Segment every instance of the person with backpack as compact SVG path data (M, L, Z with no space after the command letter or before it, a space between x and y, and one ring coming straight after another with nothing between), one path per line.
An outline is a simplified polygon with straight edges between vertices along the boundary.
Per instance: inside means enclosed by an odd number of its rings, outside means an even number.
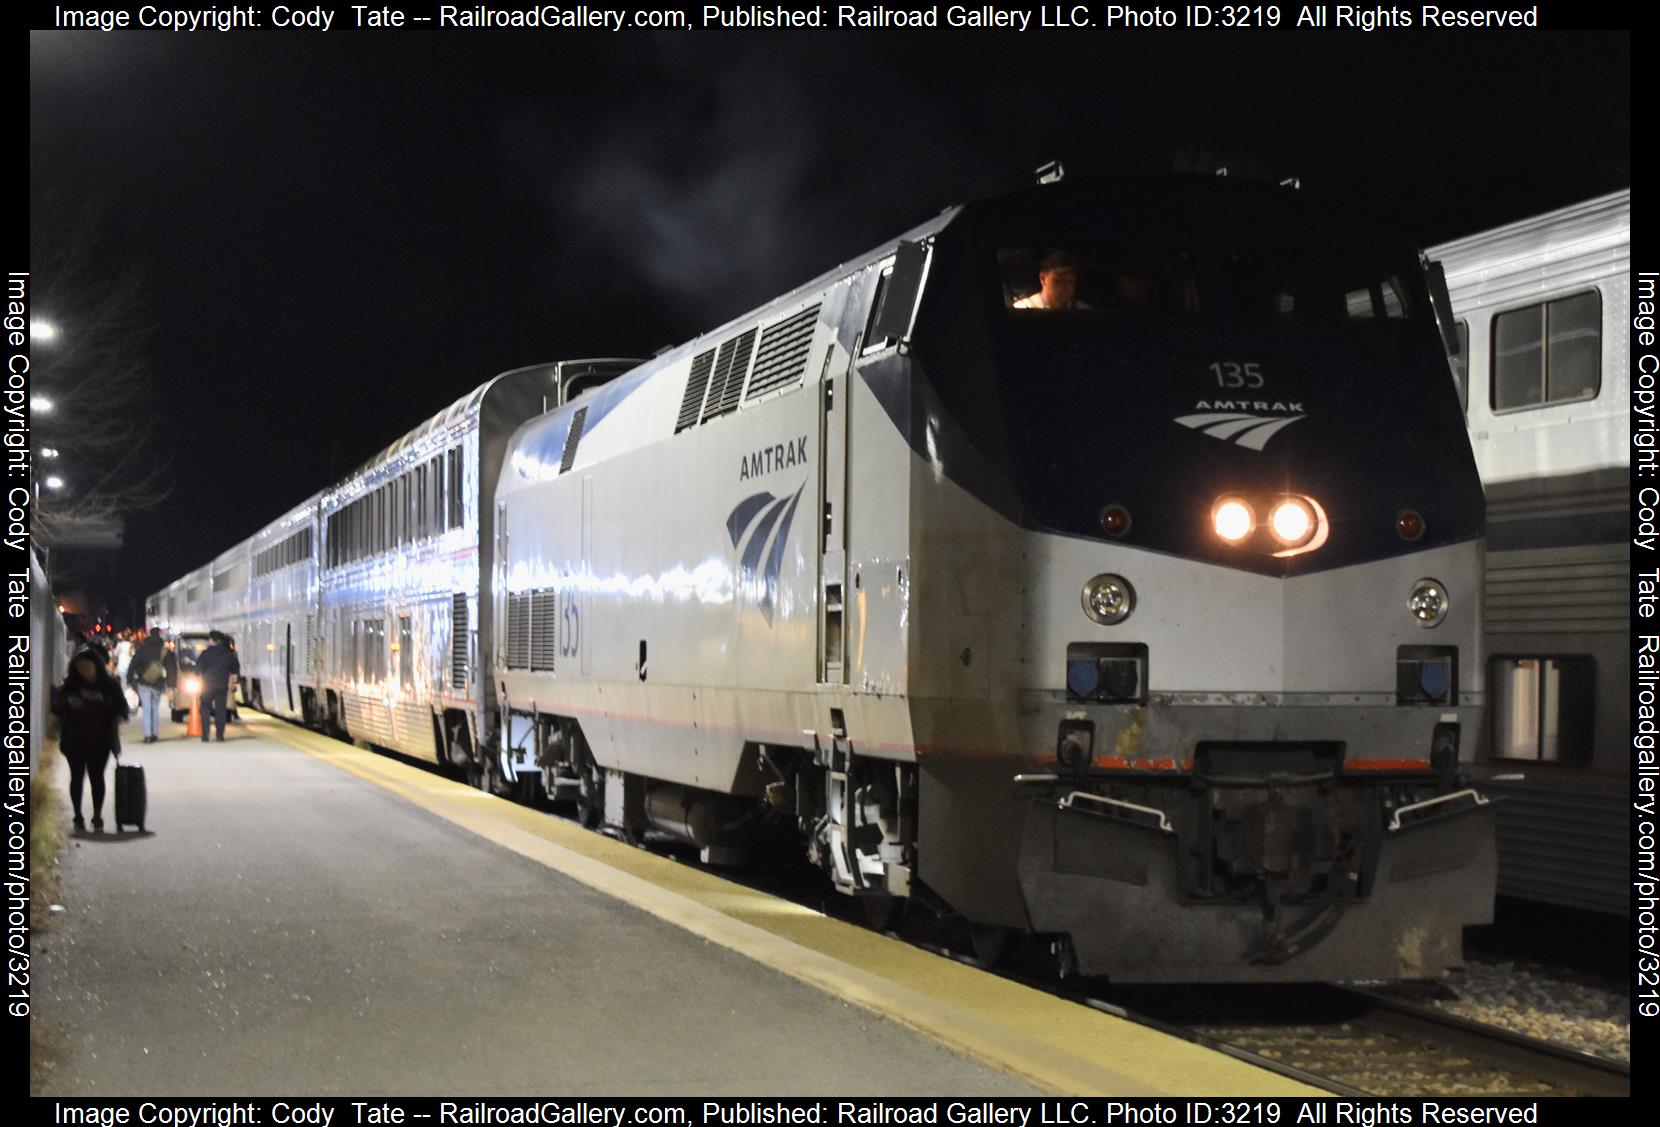
M202 742L208 742L210 728L214 730L217 742L224 742L224 732L227 719L227 704L230 685L240 673L239 661L226 635L214 629L209 635L211 645L196 658L196 672L201 676Z
M162 699L176 684L178 671L176 656L166 646L161 628L152 626L146 638L135 649L128 667L127 682L136 689L140 704L144 743L158 742L159 737L159 715Z

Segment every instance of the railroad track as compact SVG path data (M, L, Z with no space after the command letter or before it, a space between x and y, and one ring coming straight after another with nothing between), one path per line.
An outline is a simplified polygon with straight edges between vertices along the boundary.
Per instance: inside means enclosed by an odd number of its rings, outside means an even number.
M1130 1004L1082 996L1079 1001L1142 1021L1298 1080L1347 1096L1630 1096L1630 1064L1610 1060L1364 990L1335 986L1277 988L1266 1019L1229 1012L1218 1017L1182 1011L1160 1013L1156 1000ZM1236 995L1229 1008L1240 1006L1243 993Z
M987 968L1026 985L1164 1032L1345 1097L1436 1096L1630 1096L1630 1063L1615 1061L1359 988L1322 984L1263 987L1113 987L1097 983L1069 983L1029 969ZM973 956L938 944L909 939L939 955L983 967Z

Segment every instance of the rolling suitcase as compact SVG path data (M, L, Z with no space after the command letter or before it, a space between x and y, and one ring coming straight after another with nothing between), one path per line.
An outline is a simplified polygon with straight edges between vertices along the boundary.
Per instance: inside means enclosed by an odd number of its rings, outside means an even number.
M123 825L131 825L143 832L147 805L147 790L143 766L118 764L115 771L115 791L114 818L116 831L120 832Z

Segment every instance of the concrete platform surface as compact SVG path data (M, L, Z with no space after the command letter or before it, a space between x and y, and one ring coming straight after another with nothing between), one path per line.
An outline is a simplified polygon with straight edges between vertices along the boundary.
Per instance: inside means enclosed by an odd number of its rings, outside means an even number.
M38 940L35 1094L758 1095L1309 1094L1309 1090L1235 1060L1042 994L474 790L403 763L247 711L222 745L175 738L128 748L127 760L145 764L151 798L147 830L75 837L49 933Z

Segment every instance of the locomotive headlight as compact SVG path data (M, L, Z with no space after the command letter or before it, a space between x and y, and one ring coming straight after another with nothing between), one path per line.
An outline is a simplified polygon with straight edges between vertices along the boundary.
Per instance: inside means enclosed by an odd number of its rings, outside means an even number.
M1129 582L1121 576L1110 574L1102 574L1094 577L1085 584L1082 594L1082 605L1087 615L1096 622L1105 625L1113 625L1124 621L1134 609L1135 594Z
M1213 526L1218 536L1230 543L1240 543L1251 534L1256 524L1254 513L1243 500L1236 498L1223 498L1212 510Z
M1421 627L1430 628L1437 626L1445 617L1450 605L1450 599L1444 587L1438 580L1426 578L1418 581L1413 587L1409 596L1408 605L1409 614Z
M1283 544L1289 547L1302 544L1312 535L1315 528L1314 515L1307 503L1297 498L1288 497L1278 502L1272 510L1269 523L1274 536Z

